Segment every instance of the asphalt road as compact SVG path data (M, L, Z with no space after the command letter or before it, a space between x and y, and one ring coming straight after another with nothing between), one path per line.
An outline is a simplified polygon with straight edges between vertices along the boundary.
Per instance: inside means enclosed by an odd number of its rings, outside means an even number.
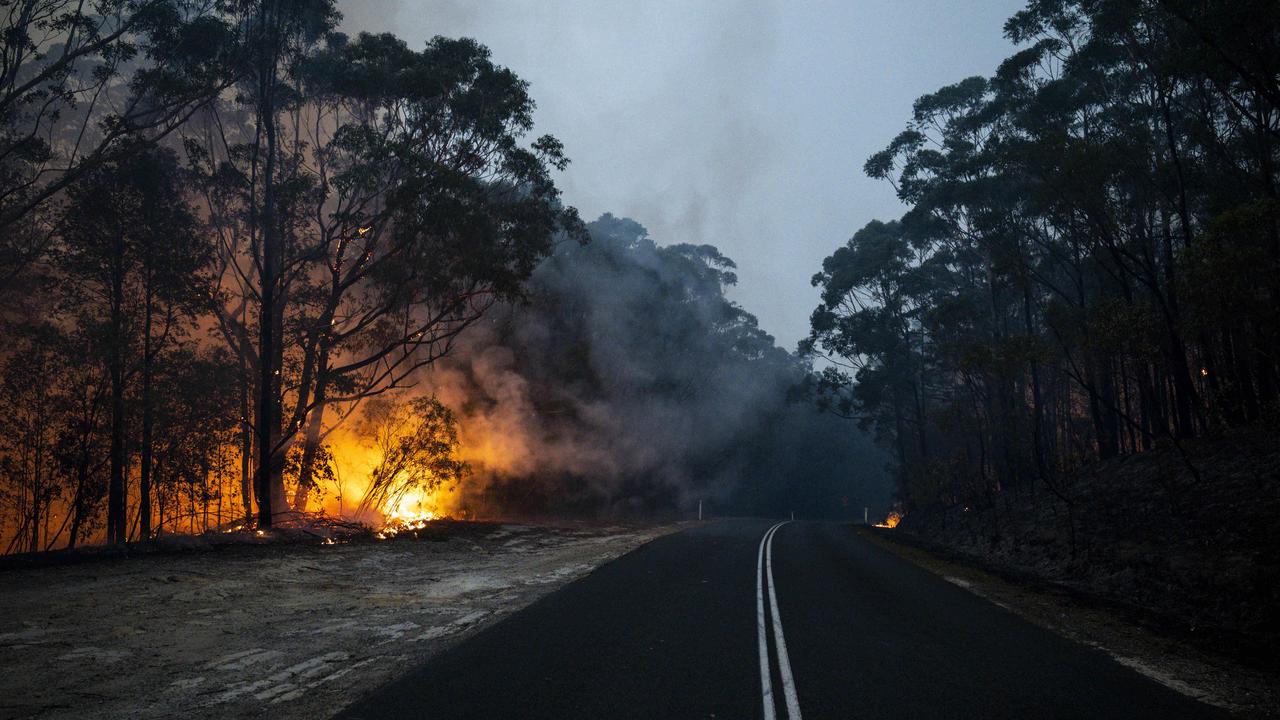
M1195 718L1224 716L1115 663L1105 653L1064 640L859 538L850 525L797 522L778 525L770 542L763 542L776 521L726 520L662 537L574 582L440 655L340 714L346 720L402 718L774 718L790 720L830 718Z

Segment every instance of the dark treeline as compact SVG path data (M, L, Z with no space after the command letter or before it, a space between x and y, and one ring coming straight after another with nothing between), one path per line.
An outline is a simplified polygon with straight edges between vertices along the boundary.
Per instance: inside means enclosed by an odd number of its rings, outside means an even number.
M865 164L866 174L892 182L909 210L899 221L870 223L825 261L813 283L823 291L808 345L833 359L818 388L827 406L873 427L894 456L902 499L910 508L989 503L1001 491L1036 486L1062 496L1064 477L1084 463L1164 446L1181 453L1183 441L1275 421L1280 382L1280 5L1263 1L1136 0L1036 1L1007 21L1005 35L1020 47L990 78L973 77L918 99L908 128Z
M782 516L793 510L807 517L861 517L866 504L882 513L888 503L880 452L845 423L793 397L810 373L809 363L778 347L753 316L724 295L736 281L734 263L711 245L657 245L639 223L607 214L589 225L590 243L562 242L528 279L528 301L491 313L461 344L460 351L436 366L431 380L437 392L459 410L463 430L503 441L493 452L479 452L474 480L459 486L459 506L513 513L560 513L640 515L677 510L692 512L701 500L706 513Z
M4 378L0 393L0 499L5 550L41 550L104 537L113 543L173 531L196 531L253 516L267 528L286 511L307 509L315 483L313 468L323 435L366 399L399 391L417 371L447 353L460 333L495 303L521 295L521 284L561 233L582 234L574 210L563 206L549 174L567 162L553 137L530 138L533 103L526 84L472 40L433 39L417 51L391 35L348 37L335 31L339 17L331 1L235 0L25 0L4 3L0 68L0 267Z

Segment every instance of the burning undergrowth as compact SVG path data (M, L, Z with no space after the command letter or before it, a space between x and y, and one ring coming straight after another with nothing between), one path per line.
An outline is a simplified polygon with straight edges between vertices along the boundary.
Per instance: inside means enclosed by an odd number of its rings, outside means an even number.
M903 518L902 512L898 509L891 510L882 522L874 524L874 527L885 529L894 529L900 524Z
M335 523L389 538L420 531L433 520L557 516L626 518L687 513L702 503L711 514L832 514L849 505L874 505L887 494L877 450L842 421L789 398L811 370L805 361L778 347L752 316L725 295L736 281L734 263L710 245L659 245L632 221L607 215L589 225L590 243L564 239L524 283L525 302L494 304L479 320L468 319L448 342L450 350L397 381L350 388L350 379L332 379L330 400L298 409L300 373L291 363L283 405L293 403L281 470L268 473L273 528L336 538ZM155 396L174 403L160 408L145 492L142 460L125 457L118 472L130 518L118 525L127 541L211 533L254 540L260 493L248 383L239 408L223 388L235 385L234 368L224 361L194 356ZM98 508L108 491L108 449L100 415L68 444L54 444L51 429L41 441L55 446L62 485L45 489L32 510L46 521L33 532L0 527L9 550L93 542L105 536ZM208 396L224 401L211 412L196 412ZM357 362L355 349L344 348L341 363Z

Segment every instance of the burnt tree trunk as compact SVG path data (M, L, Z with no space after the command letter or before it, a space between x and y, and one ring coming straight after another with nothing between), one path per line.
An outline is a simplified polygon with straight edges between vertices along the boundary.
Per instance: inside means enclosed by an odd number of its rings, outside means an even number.
M142 539L149 539L152 533L151 522L151 495L153 435L152 380L153 369L152 328L153 303L152 290L148 281L144 310L142 388L142 433L140 453L139 515L140 521L140 535Z
M259 375L257 425L258 462L256 488L259 528L270 528L273 521L273 497L280 436L278 412L280 368L275 362L277 341L277 294L279 259L279 230L276 214L275 179L277 131L274 101L278 63L278 32L272 32L272 26L278 19L271 16L279 11L274 2L263 2L259 14L262 47L264 54L259 60L258 75L258 123L266 138L263 178L263 199L260 227L262 240L261 289L259 313Z
M111 266L111 328L109 367L111 379L111 416L110 471L108 490L107 538L109 543L121 543L127 541L127 514L125 476L125 386L124 359L124 257L124 239L118 232L115 239L115 251Z

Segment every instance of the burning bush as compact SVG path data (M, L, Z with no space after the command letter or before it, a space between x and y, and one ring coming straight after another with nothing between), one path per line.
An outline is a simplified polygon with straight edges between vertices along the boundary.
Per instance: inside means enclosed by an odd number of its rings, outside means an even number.
M897 527L901 521L903 517L902 513L897 509L895 509L890 511L883 522L875 524L874 527L891 529Z
M359 507L360 512L377 511L388 521L388 529L418 525L437 516L440 512L435 497L440 490L449 488L470 474L470 465L458 458L459 446L457 423L453 412L431 395L402 402L386 397L376 398L367 405L361 421L361 434L370 439L378 455L378 460L371 472L368 485Z

